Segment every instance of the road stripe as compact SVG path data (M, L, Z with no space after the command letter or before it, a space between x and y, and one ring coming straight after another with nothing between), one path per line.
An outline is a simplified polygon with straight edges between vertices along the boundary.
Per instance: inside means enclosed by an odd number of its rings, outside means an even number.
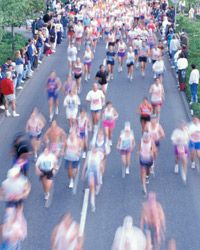
M80 226L79 231L79 237L82 237L84 234L85 227L87 216L88 205L89 199L89 188L86 188L85 191L84 195L83 204L81 212Z

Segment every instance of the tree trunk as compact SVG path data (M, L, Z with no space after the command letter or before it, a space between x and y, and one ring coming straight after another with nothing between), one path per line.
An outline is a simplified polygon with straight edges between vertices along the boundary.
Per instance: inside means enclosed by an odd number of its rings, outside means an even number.
M12 42L12 51L14 54L15 50L15 38L14 27L12 24L11 28Z

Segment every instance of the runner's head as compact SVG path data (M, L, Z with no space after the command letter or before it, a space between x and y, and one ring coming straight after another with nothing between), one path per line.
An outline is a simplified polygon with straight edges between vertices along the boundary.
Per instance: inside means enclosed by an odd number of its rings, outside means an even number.
M131 230L133 226L133 220L131 216L126 216L124 219L123 224L123 228L128 231L129 230Z
M98 89L98 85L99 84L95 83L93 85L93 91L95 91L95 93Z
M104 72L105 70L105 68L103 64L101 64L99 68L101 72Z

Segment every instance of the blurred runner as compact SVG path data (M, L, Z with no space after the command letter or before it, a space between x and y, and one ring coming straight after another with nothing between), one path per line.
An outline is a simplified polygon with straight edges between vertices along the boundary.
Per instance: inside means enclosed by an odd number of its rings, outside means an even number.
M171 136L171 139L174 146L175 160L175 166L174 171L177 175L179 171L179 161L182 165L181 174L183 182L186 183L187 175L187 169L189 153L188 144L189 146L189 137L187 129L185 125L183 123L180 127L174 130Z
M161 107L164 100L164 90L163 86L160 81L160 78L156 78L154 83L151 86L149 90L149 92L151 96L151 102L153 109L153 114L156 114L158 117L159 120L160 118Z
M86 81L90 80L91 72L91 67L92 61L94 57L94 56L90 47L91 46L87 46L83 56L84 64L84 69L85 81Z
M152 139L150 134L146 128L145 127L144 133L143 133L139 147L139 156L140 166L141 180L142 184L143 192L146 196L147 192L147 189L146 184L150 183L149 182L150 171L153 164L154 157L156 150L156 148L153 140Z
M62 86L60 79L59 79L54 71L52 71L47 81L47 86L46 84L48 98L49 106L49 121L52 122L54 114L54 107L55 109L55 113L57 116L59 111L58 104L59 106L58 99L58 95L60 90Z
M129 49L127 53L126 60L127 70L128 80L129 78L131 82L133 79L134 66L135 62L135 54L132 47L129 47Z
M14 208L18 209L19 207L23 207L24 200L27 198L30 192L31 188L30 181L29 183L28 178L21 174L20 169L18 166L14 165L11 169L8 170L7 175L7 179L2 182L2 185L0 191L2 200L6 202L6 209L9 208Z
M195 117L192 118L192 122L190 122L188 126L189 140L189 147L191 154L191 167L193 170L196 166L199 171L199 167L200 149L200 122L199 118Z
M111 102L109 100L106 104L102 114L102 120L105 133L107 141L108 141L110 146L112 146L112 136L113 130L115 127L115 122L119 115L118 114L116 110L113 106Z
M22 249L21 246L22 242L26 239L27 235L27 223L25 218L23 214L23 210L21 206L20 208L16 209L11 209L11 208L6 211L5 219L1 230L2 230L1 234L2 240L1 249L4 250L18 250Z
M146 239L144 234L142 231L142 230L135 226L133 226L133 221L132 217L128 216L127 216L124 218L123 225L118 228L115 234L114 241L113 240L112 250L146 250Z
M39 112L37 108L34 108L29 119L28 120L26 126L26 132L28 133L31 140L32 148L35 160L36 158L37 160L38 151L40 148L41 141L42 129L44 128L45 124L45 119L41 113Z
M69 184L69 188L73 188L74 186L75 178L76 178L80 162L81 152L82 154L82 145L80 137L77 134L76 127L71 128L71 129L67 138L65 141L64 156L65 162L65 166L68 172Z
M165 215L163 209L161 205L156 199L156 194L152 192L150 192L148 196L148 200L147 201L143 203L143 206L141 214L141 223L140 221L141 228L145 233L148 238L149 233L150 234L151 244L153 249L159 249L161 244L162 240L164 240L164 235L166 230L165 219Z
M74 77L76 81L76 84L78 93L82 92L81 91L81 82L83 71L83 64L81 63L81 59L78 57L76 60L75 64L74 62L73 71Z
M80 237L79 234L79 225L74 221L73 220L70 214L65 214L62 218L58 225L57 224L53 231L51 237L51 250L82 250L83 248L83 237Z
M75 90L71 90L70 89L69 94L67 94L64 100L64 106L66 109L66 117L69 123L69 128L70 128L77 124L78 106L79 108L80 103L80 99Z
M95 212L96 207L95 204L95 198L96 192L98 193L100 186L100 169L102 161L104 157L104 155L99 150L98 151L94 145L91 145L91 148L89 152L88 150L87 157L83 166L82 177L82 178L86 177L88 182L88 184L90 191L90 200L92 212Z
M92 123L88 115L84 109L80 109L79 115L77 121L77 126L80 138L82 142L82 151L83 149L82 157L83 159L86 158L86 153L88 146L88 131L91 131L92 129Z
M125 176L125 174L129 175L130 171L131 158L131 154L135 146L135 141L133 132L131 129L130 122L125 122L124 128L121 132L118 140L117 147L120 151L122 162L123 163L122 170L122 178L126 177Z
M100 65L99 70L96 74L96 79L98 82L104 94L105 95L106 95L108 84L108 73L106 69L105 71L105 67L104 65Z
M44 136L44 140L47 146L49 147L50 151L56 155L57 159L59 159L61 155L62 150L63 152L65 137L66 139L66 134L63 129L58 126L56 121L54 119L51 125L46 132Z

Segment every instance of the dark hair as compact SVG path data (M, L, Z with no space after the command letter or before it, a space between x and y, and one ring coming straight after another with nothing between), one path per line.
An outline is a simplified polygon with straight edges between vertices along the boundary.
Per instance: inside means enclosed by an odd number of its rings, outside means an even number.
M102 64L99 66L100 69L105 66Z
M196 69L196 65L194 64L191 65L192 69Z
M13 60L9 57L8 56L7 61Z

